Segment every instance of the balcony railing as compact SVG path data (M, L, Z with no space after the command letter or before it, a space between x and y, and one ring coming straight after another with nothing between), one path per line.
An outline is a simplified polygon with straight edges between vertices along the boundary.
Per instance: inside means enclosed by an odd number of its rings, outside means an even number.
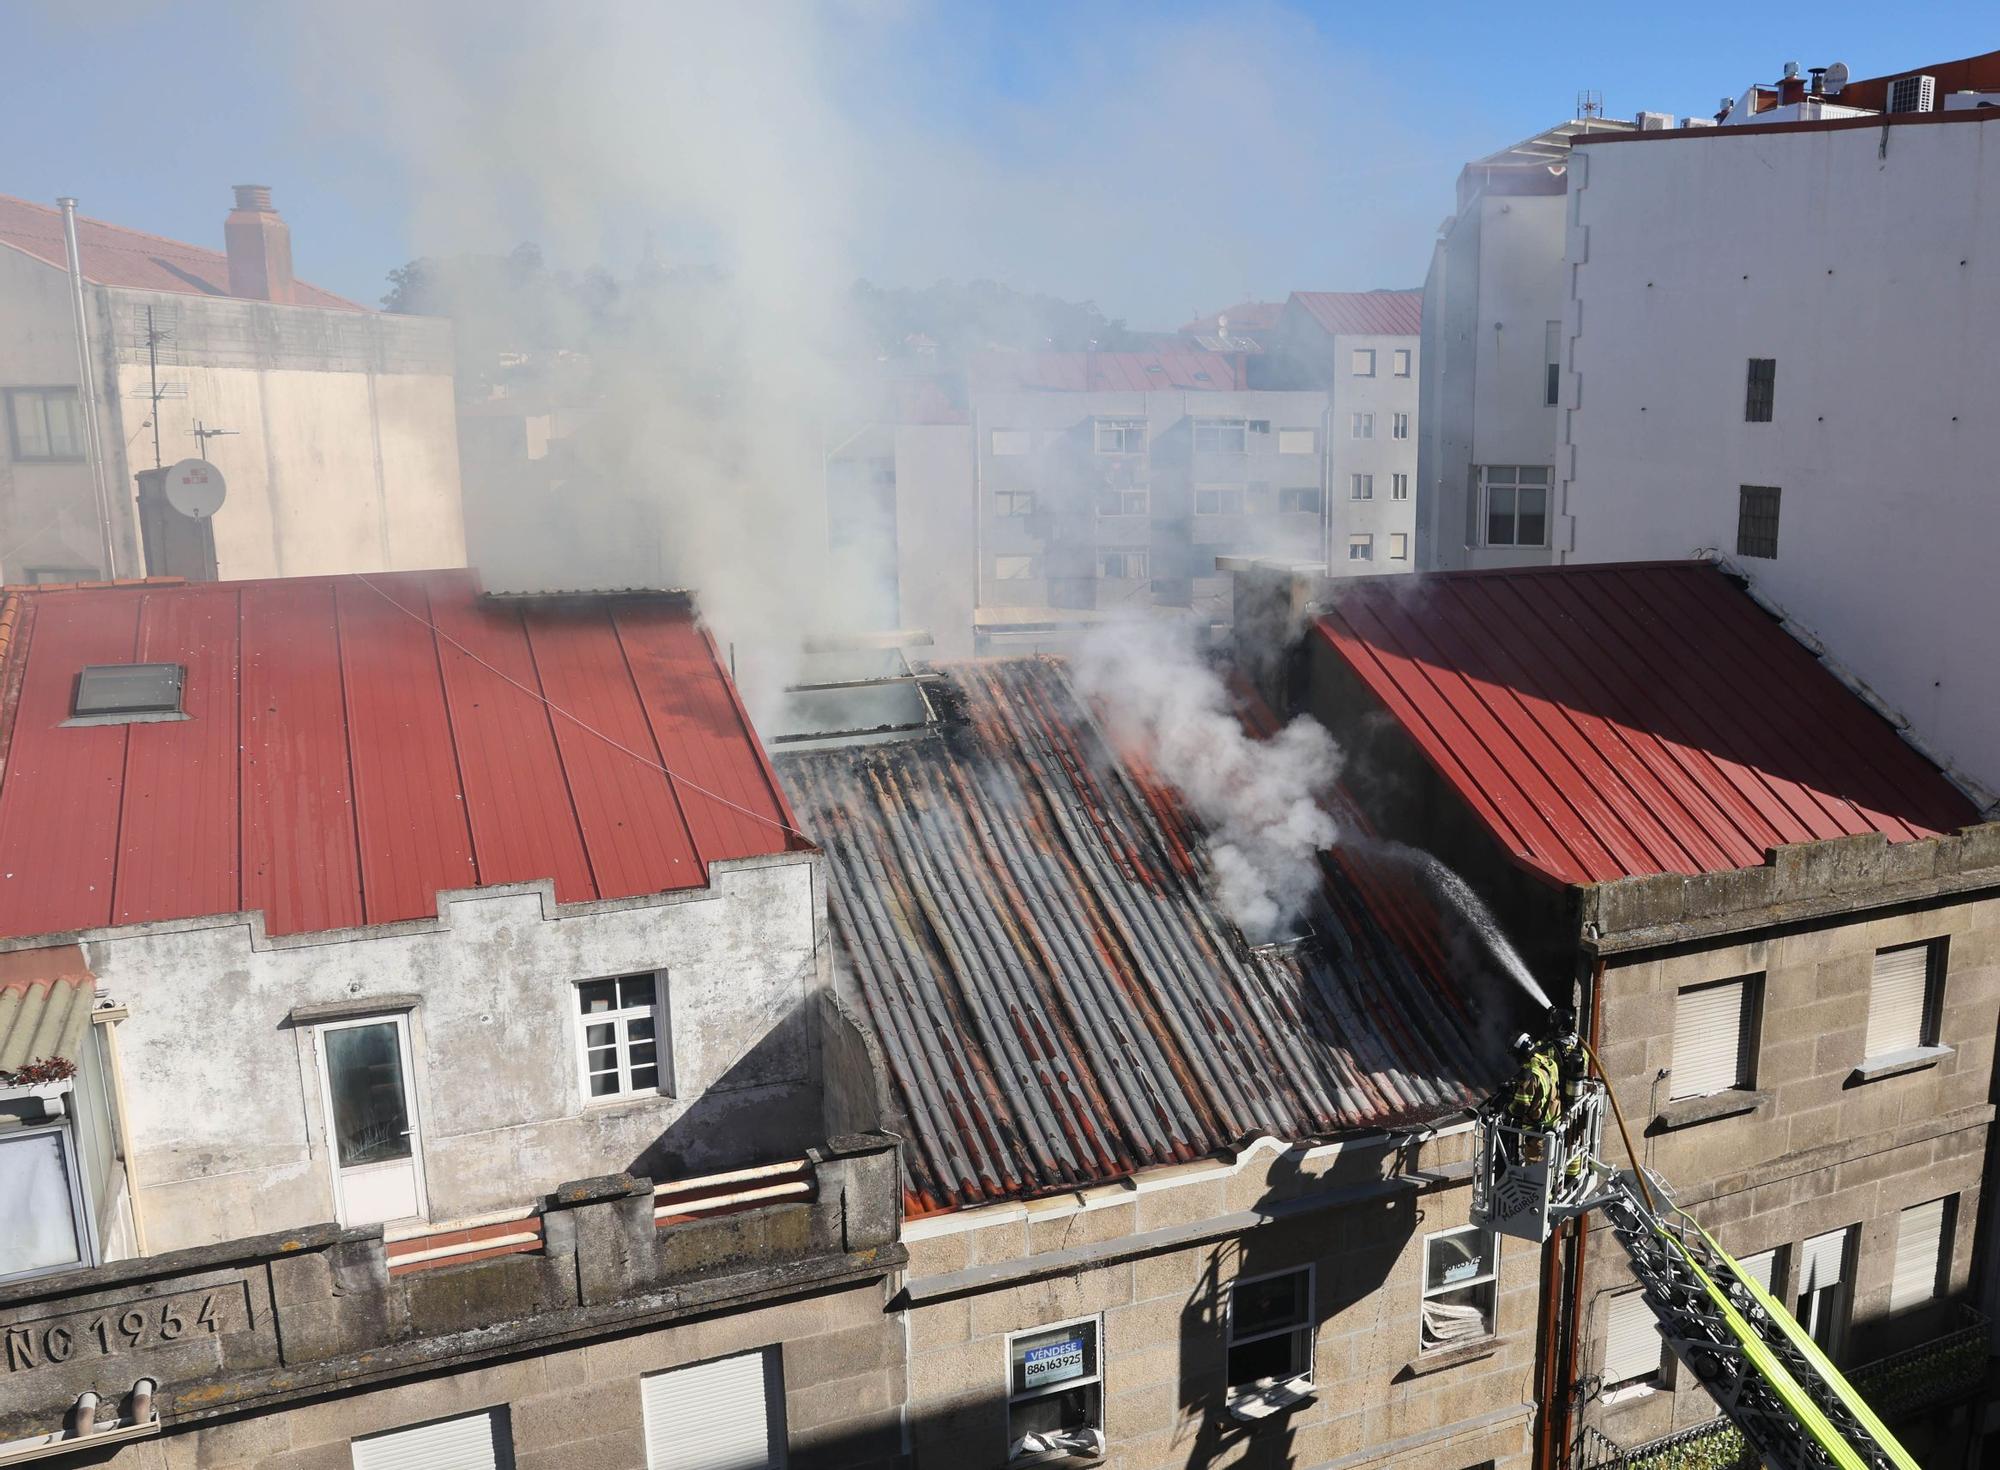
M1989 1354L1989 1324L1982 1314L1964 1307L1960 1326L1934 1339L1851 1370L1849 1380L1881 1418L1890 1423L1965 1399L1985 1381ZM1585 1428L1574 1461L1577 1470L1755 1470L1759 1459L1733 1424L1721 1418L1627 1450L1594 1428Z

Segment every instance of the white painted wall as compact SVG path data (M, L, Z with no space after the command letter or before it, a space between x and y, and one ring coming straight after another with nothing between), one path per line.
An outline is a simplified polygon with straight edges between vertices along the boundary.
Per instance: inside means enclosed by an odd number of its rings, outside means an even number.
M84 940L98 983L132 1012L121 1027L132 1178L155 1252L334 1219L331 1161L312 1026L287 1023L293 1007L413 993L422 998L411 1015L414 1082L431 1220L448 1221L527 1204L562 1182L627 1169L655 1142L690 1173L817 1142L815 993L824 983L817 940L816 856L715 864L707 891L557 908L547 883L442 896L440 920L269 940L253 915L100 931ZM651 969L666 970L675 1095L585 1104L576 1054L574 981Z
M1735 559L1760 593L1778 602L1907 719L1928 746L1990 788L2000 787L2000 683L1992 678L1983 635L1994 619L1993 547L2000 544L2000 417L1993 409L2000 354L2000 117L1983 120L1754 134L1724 128L1578 146L1573 153L1571 352L1562 507L1573 520L1574 561L1683 557L1713 548L1734 557L1740 485L1779 485L1783 495L1777 559ZM1746 362L1752 356L1777 358L1774 422L1744 422Z
M1417 336L1341 335L1334 337L1332 376L1330 543L1331 571L1336 575L1367 575L1411 571L1415 565L1416 484L1418 463L1421 348ZM1372 537L1372 559L1364 561L1349 560L1349 539L1357 533ZM1353 499L1352 476L1357 473L1373 475L1373 499L1361 502ZM1374 351L1374 377L1355 376L1352 368L1355 350ZM1373 414L1375 430L1371 439L1354 439L1351 414ZM1394 353L1409 351L1412 367L1408 377L1394 376ZM1394 414L1401 412L1409 418L1409 438L1393 438ZM1393 497L1393 476L1406 475L1410 498L1398 502ZM1404 558L1392 558L1392 536L1404 536Z

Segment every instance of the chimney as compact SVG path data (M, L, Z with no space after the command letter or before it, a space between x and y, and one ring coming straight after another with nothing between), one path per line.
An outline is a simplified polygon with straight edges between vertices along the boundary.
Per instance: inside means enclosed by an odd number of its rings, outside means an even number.
M230 295L285 304L291 302L293 281L289 229L271 203L271 189L264 185L235 185L235 207L224 221Z
M1783 75L1779 87L1779 106L1801 103L1806 96L1806 82L1799 75L1799 67L1797 62L1785 62L1783 70Z

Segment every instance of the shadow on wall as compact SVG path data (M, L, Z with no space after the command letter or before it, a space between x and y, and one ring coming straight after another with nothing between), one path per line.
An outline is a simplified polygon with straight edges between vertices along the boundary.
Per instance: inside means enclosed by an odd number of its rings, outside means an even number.
M762 1037L698 1094L652 1143L625 1165L626 1173L660 1182L729 1169L795 1159L824 1138L819 1070L821 1010L811 995L769 1028Z

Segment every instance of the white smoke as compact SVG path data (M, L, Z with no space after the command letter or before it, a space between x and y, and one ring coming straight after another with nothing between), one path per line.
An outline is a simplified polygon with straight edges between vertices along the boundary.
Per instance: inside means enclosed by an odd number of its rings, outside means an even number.
M1208 853L1219 899L1235 923L1254 944L1276 937L1305 912L1321 881L1316 855L1339 840L1339 827L1317 801L1338 775L1341 754L1324 728L1308 717L1298 716L1267 741L1246 734L1225 684L1196 650L1193 629L1185 624L1136 619L1103 625L1082 642L1072 666L1076 684L1098 707L1115 740L1138 751L1185 799L1192 813L1210 833Z

